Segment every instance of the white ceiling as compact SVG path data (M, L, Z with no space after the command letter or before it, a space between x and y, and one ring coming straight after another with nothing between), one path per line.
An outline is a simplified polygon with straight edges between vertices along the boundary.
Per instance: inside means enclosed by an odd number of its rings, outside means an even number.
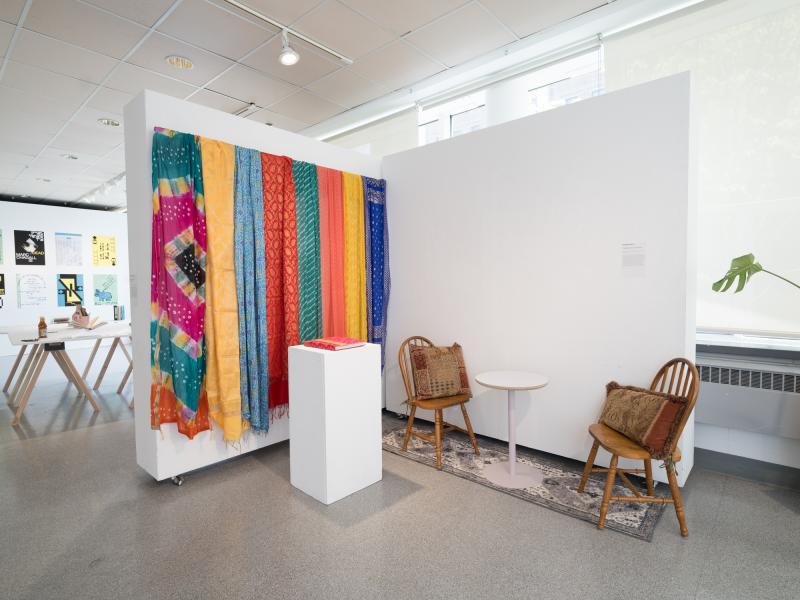
M98 125L97 118L106 117L122 122L122 108L134 95L147 88L233 113L254 103L257 109L246 117L296 132L602 5L608 0L275 0L244 0L245 4L354 60L351 66L301 40L289 38L302 57L295 67L284 67L276 61L281 45L278 29L218 0L0 0L0 194L21 195L51 200L75 201L124 172L123 129ZM192 70L177 70L163 60L171 53L188 57L195 63ZM111 206L125 204L124 192L118 185L114 192L94 201Z

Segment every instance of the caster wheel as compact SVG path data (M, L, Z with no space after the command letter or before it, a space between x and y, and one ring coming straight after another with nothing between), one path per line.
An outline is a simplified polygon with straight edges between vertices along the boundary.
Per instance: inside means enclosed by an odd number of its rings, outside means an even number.
M183 477L179 475L178 476L174 476L170 479L174 485L179 486L183 485L184 481Z

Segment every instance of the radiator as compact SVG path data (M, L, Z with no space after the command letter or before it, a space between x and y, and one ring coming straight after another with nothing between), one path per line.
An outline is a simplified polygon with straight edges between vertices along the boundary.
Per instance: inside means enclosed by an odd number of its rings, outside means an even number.
M697 353L697 365L701 381L695 416L697 422L746 431L789 438L800 439L800 367L792 361L786 361Z

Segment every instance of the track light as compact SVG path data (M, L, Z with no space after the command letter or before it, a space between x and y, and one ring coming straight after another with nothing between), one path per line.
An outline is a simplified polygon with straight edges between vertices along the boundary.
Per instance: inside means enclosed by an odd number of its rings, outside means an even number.
M287 66L291 66L297 63L300 59L299 54L289 45L287 32L284 28L282 32L282 49L279 55L279 60L282 65Z

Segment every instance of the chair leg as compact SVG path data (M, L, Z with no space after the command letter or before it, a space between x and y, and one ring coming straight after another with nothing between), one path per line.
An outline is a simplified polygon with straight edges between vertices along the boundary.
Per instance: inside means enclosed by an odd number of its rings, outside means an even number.
M409 443L412 431L414 419L415 418L416 406L412 404L410 413L407 422L407 424L403 442L402 450L406 452Z
M649 496L654 496L654 489L652 471L652 464L650 459L644 459L644 466L646 478L647 494Z
M436 463L436 468L440 470L442 469L442 419L442 410L435 410L435 429Z
M475 454L480 457L480 452L478 446L476 438L473 431L466 407L464 403L460 404L463 416L467 431L473 446Z
M611 495L612 495L616 474L618 459L618 455L612 455L605 486L603 499L601 504L599 518L597 526L598 529L603 529L604 527L609 505Z
M579 493L583 493L587 482L592 470L599 446L599 442L595 440L590 451L577 491Z
M680 528L681 534L684 538L688 536L688 527L687 527L680 489L678 485L673 463L672 465L668 463L666 468L668 477L669 485L674 503L676 513Z

